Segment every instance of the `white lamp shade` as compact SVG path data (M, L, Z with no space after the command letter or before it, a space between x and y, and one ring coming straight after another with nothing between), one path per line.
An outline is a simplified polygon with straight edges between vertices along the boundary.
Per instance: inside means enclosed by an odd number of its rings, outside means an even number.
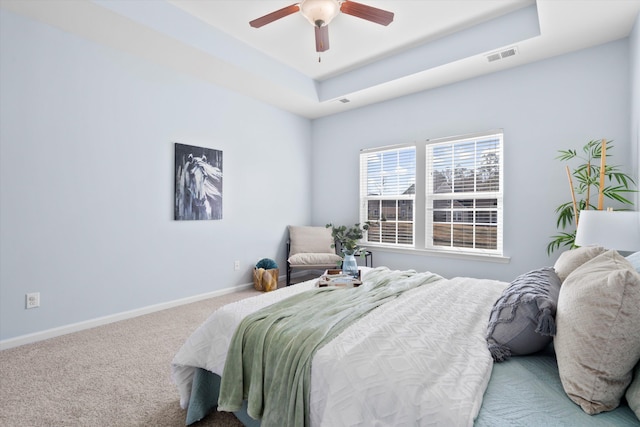
M579 221L576 235L575 244L579 246L599 245L608 249L613 249L621 251L635 251L640 250L640 212L624 211L586 210L580 212Z
M300 12L313 26L317 25L317 21L322 21L323 25L328 25L331 20L340 12L340 3L336 0L304 0L300 5Z

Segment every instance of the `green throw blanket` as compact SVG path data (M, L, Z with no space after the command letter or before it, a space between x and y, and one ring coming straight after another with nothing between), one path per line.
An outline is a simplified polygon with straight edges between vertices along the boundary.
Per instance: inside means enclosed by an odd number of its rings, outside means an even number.
M365 277L363 284L356 288L319 288L290 297L247 316L240 324L234 335L227 354L218 403L218 411L239 411L245 398L248 402L248 414L255 419L262 419L262 426L286 426L297 427L309 424L309 396L311 361L316 351L339 334L351 324L379 306L396 298L406 291L442 278L434 273L417 273L413 271L392 271L385 267L372 269Z

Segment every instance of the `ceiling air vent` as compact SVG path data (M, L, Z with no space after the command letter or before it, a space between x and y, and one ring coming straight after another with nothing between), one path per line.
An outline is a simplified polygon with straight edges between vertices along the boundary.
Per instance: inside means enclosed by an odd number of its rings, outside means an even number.
M516 53L517 53L515 48L510 48L510 49L503 51L500 54L501 57L504 58L516 55Z
M493 62L516 55L517 53L517 48L515 47L511 47L509 48L499 52L494 52L486 56L488 62Z
M344 103L349 103L350 101L350 100L346 98L341 98L343 99L339 99L339 102Z
M495 53L488 55L487 58L489 62L493 62L501 59L501 57L499 53Z

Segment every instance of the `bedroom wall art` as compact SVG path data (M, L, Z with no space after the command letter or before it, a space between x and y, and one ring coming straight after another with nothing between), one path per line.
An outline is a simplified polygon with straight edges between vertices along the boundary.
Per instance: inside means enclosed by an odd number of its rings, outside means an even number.
M221 150L193 146L175 143L175 197L174 220L217 220L222 219L222 203L223 189L222 185L223 173L223 154Z

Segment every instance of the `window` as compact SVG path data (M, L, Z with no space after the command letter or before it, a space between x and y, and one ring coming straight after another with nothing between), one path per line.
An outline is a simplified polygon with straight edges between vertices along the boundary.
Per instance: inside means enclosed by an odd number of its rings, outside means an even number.
M388 148L365 150L361 153L361 221L369 221L373 223L367 235L367 243L399 248L478 254L502 255L502 156L503 136L500 131L482 134L448 138Z
M414 146L401 148L363 153L361 157L361 172L364 168L365 173L361 180L361 199L365 208L364 221L369 221L373 223L367 233L367 241L385 244L414 246L414 217L416 162L416 151Z

